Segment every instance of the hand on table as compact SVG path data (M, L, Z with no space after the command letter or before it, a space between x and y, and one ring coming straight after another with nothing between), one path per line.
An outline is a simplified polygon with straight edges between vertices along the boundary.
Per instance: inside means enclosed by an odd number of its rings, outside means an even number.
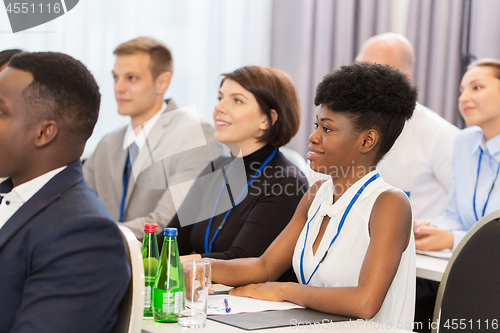
M418 250L430 251L446 249L452 249L454 242L454 238L452 233L440 228L432 227L428 225L424 225L418 228L418 231L415 227L415 245Z
M283 283L275 282L267 282L265 283L255 284L251 284L233 289L229 291L229 294L235 296L243 296L258 299L271 301L275 301L279 302L284 301L280 294L280 289Z
M180 260L182 261L183 260L191 259L193 260L202 259L201 255L199 254L188 254L190 255L186 255L180 256Z
M420 228L426 226L430 226L431 221L429 220L415 219L413 225L416 238L418 236L416 235L420 232Z

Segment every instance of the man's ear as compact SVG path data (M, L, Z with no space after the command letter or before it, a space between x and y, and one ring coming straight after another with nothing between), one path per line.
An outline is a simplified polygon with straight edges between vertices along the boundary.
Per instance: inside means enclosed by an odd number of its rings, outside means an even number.
M50 142L54 141L58 134L58 128L57 123L53 120L46 120L36 125L37 136L36 137L35 146L38 148L48 145Z
M362 135L362 140L360 150L363 153L368 153L373 150L376 145L377 145L379 138L378 132L373 129L371 129L367 131Z
M162 95L165 93L169 86L171 81L172 76L172 72L167 71L162 73L156 78L155 83L157 93Z
M278 118L278 114L277 114L276 110L272 109L270 111L270 115L272 120L272 124L273 126L276 122ZM261 124L260 129L262 130L266 130L269 128L269 124L268 117L266 116L264 121Z
M403 72L411 83L412 80L412 73L409 71L405 71Z

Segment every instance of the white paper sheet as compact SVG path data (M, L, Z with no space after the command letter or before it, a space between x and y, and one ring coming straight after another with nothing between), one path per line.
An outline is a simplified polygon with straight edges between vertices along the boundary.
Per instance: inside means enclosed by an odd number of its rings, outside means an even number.
M453 253L451 250L430 251L428 251L416 250L416 253L432 257L449 260L451 257Z
M302 306L288 302L276 302L260 300L245 297L241 297L229 295L210 295L208 298L208 305L207 314L212 315L231 314L247 312L256 312L274 310L283 310L297 308L303 308ZM224 299L227 299L230 310L231 309L229 313L226 313L225 308Z

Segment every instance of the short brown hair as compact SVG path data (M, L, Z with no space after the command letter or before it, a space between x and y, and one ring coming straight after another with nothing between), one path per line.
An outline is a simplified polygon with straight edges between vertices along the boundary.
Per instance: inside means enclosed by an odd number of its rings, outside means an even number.
M298 94L293 80L285 73L276 69L257 66L246 66L229 73L222 74L223 78L221 87L225 79L230 79L238 83L245 89L253 94L257 101L261 110L268 118L269 127L258 141L267 143L274 147L280 147L286 145L297 132L300 124L300 104ZM274 124L271 115L273 109L277 112L278 118Z
M139 37L123 43L116 47L112 54L119 56L122 55L127 55L139 53L145 53L150 55L150 69L154 80L162 73L167 71L173 73L173 59L170 51L162 42L150 37Z
M482 58L470 64L467 68L467 70L469 70L475 67L490 67L494 72L495 77L499 79L500 81L500 61L496 59L490 58Z

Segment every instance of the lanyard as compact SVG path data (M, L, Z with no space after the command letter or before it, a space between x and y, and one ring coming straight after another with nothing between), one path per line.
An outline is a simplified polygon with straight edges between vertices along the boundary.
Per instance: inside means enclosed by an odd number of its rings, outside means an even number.
M480 147L480 152L478 166L477 175L474 192L473 201L473 208L476 220L477 222L479 219L476 209L476 195L479 177L480 173L480 169L483 151ZM484 217L486 209L488 203L495 184L499 174L500 168L500 163L497 169L496 175L493 181L493 183L490 189L485 203L483 209L482 213L481 218Z
M354 204L367 186L375 180L380 177L378 172L368 180L361 187L351 200L346 209L340 221L337 232L325 253L317 265L307 282L305 280L303 265L303 260L307 239L309 228L310 222L313 220L322 204L318 208L313 216L307 223L306 236L304 242L304 246L301 254L300 263L300 271L302 283L307 285L310 281L316 272L320 265L325 259L331 247L337 238L344 224L345 220L351 209Z
M260 167L247 183L245 187L237 198L231 209L229 209L221 223L218 227L211 241L209 243L209 236L210 230L217 207L225 184L227 184L227 175L224 176L224 180L221 187L214 209L205 233L205 253L212 253L212 246L214 241L223 227L228 217L232 210L240 201L244 194L248 189L255 178L257 178L265 167L267 166L277 153L277 149L275 149ZM228 169L227 174L229 174L230 169L232 165Z

